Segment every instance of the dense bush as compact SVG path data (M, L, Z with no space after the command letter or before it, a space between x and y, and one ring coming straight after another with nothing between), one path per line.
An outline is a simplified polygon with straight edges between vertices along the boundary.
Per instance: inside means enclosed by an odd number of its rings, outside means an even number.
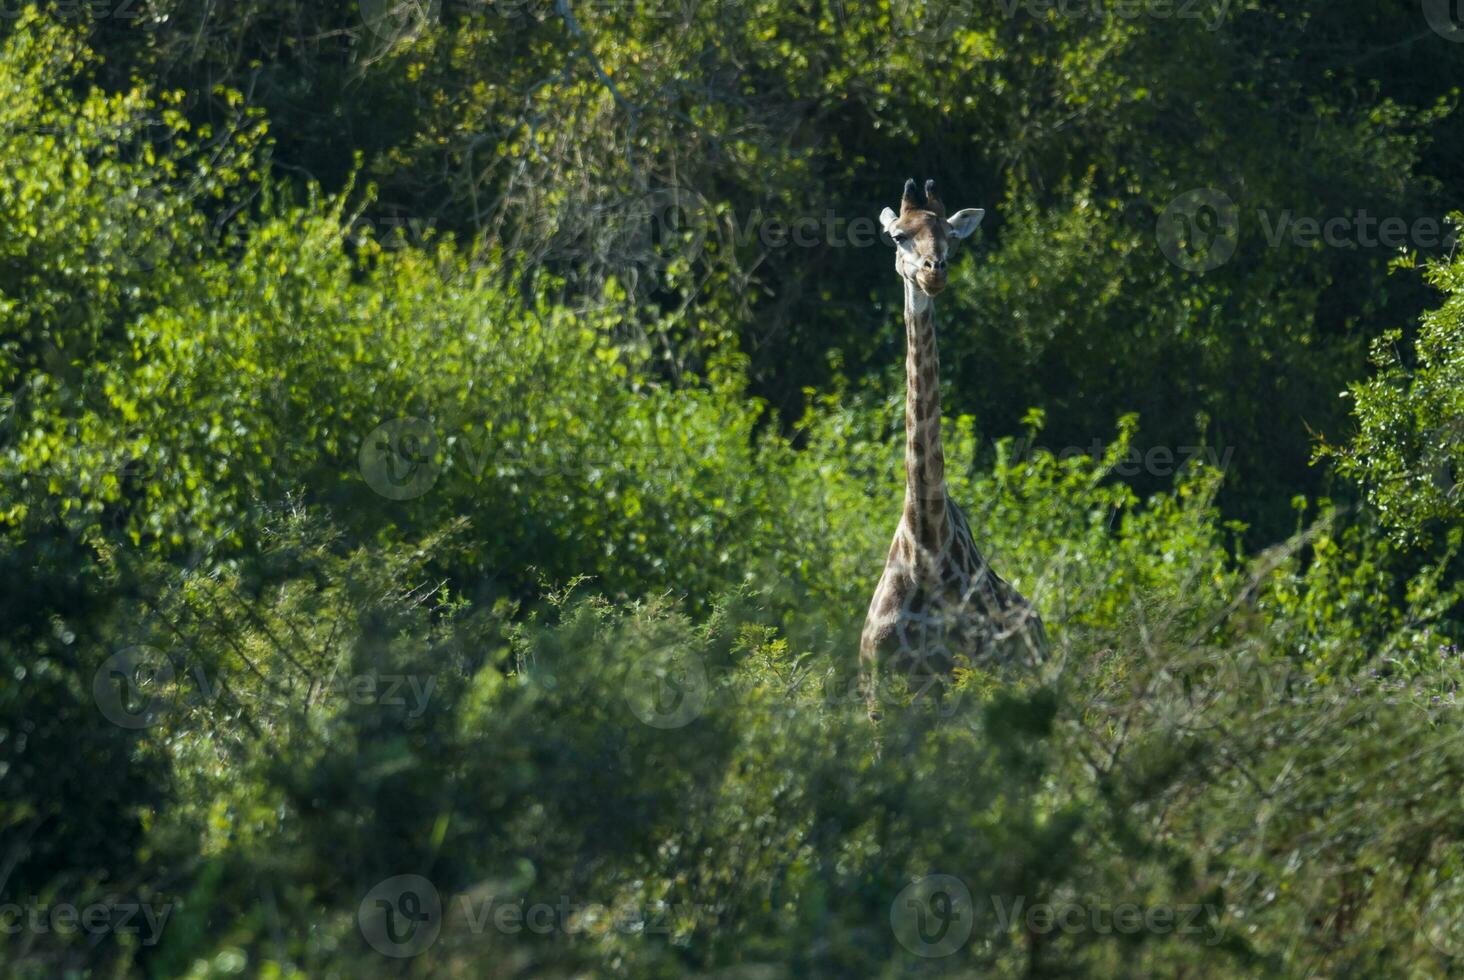
M794 421L806 388L877 381L899 366L898 291L882 244L856 245L855 222L873 219L908 177L938 176L956 204L988 208L978 252L948 300L947 403L1009 433L1032 404L1048 410L1051 446L1091 446L1121 413L1141 413L1143 447L1193 445L1197 413L1207 414L1207 440L1231 458L1224 507L1252 525L1252 546L1286 534L1291 494L1328 492L1325 472L1307 466L1315 432L1345 440L1348 408L1335 395L1367 370L1368 342L1382 326L1407 328L1429 300L1416 278L1387 274L1397 249L1378 245L1377 220L1435 221L1456 208L1462 145L1453 117L1464 51L1427 28L1444 5L1405 0L1304 0L1281 9L1251 0L1162 3L928 2L646 2L561 4L547 0L307 5L267 0L152 0L132 18L72 12L107 57L103 75L119 88L142 76L185 91L188 118L217 125L235 114L221 82L269 112L282 178L339 192L361 165L382 190L363 220L413 241L435 226L556 268L578 296L598 296L607 277L666 310L665 320L628 317L627 332L653 338L658 365L672 371L699 363L696 338L739 337L754 390ZM1171 265L1153 232L1170 204L1207 187L1232 202L1239 229L1232 258L1203 274ZM1340 248L1291 232L1306 219L1343 221ZM1448 244L1408 233L1403 250L1440 256ZM1138 475L1140 493L1162 489L1163 480ZM1238 382L1255 397L1230 398Z
M1349 375L1351 335L1303 377L1320 286L1269 294L1305 263L1256 259L1232 281L1167 276L1108 191L1074 178L1056 200L1035 186L1051 145L1033 135L998 248L957 275L949 310L977 327L942 334L962 392L987 352L1050 374L1049 408L1000 415L1035 391L992 365L993 402L956 398L944 430L949 479L989 557L1043 611L1054 650L1036 676L964 666L950 698L890 712L876 735L856 693L856 636L898 512L902 405L837 353L795 414L763 398L767 357L727 322L749 280L725 264L676 308L619 268L589 271L492 235L395 241L357 220L405 185L387 159L448 152L420 142L362 162L379 186L293 184L270 159L310 143L299 131L272 143L265 114L224 88L225 121L189 121L190 93L104 92L79 32L29 11L9 29L0 65L0 576L0 957L10 974L435 976L1378 975L1457 973L1464 951L1458 776L1458 531L1460 262L1438 261L1426 275L1446 296L1418 327L1416 361L1378 343L1378 375L1353 384L1358 436L1330 447L1362 506L1296 496L1282 542L1256 551L1221 499L1229 473L1192 461L1152 487L1122 478L1150 429L1200 446L1226 425L1257 426L1280 411L1265 393L1216 386L1229 369L1275 358L1277 376L1318 391ZM1102 43L1150 49L1146 32L1108 22L1095 35L1053 23L1041 43L1088 53L1061 98L1105 150L1147 122L1146 99L1118 99ZM915 82L934 57L874 45L886 22L852 14L845 42L892 67L872 91L853 63L815 98L942 100ZM375 52L388 67L456 37L462 47L416 64L436 85L505 45L545 46L528 21L500 36L475 16ZM1163 416L1113 397L1096 454L1048 452L1076 430L1073 398L1125 363ZM1420 161L1401 108L1332 165L1355 180ZM811 172L792 146L753 145L721 162L786 194ZM1045 70L1038 54L997 56L1009 23L960 34L997 90ZM824 21L793 8L760 12L793 80L830 68L793 39ZM604 56L634 99L659 60L693 53L629 42ZM157 58L223 58L213 33L186 50L163 28L145 39ZM610 115L545 122L541 139L563 141ZM1253 311L1263 335L1236 337L1221 310ZM95 36L124 55L142 38L109 24ZM547 101L585 96L570 73L541 93ZM661 270L672 293L699 273L674 261ZM100 911L95 929L53 918L66 908ZM693 124L735 128L735 100ZM1189 372L1160 362L1197 349L1212 359ZM697 31L746 16L709 6ZM1317 130L1335 150L1352 116ZM271 5L249 4L239 20L248 34ZM827 340L813 324L783 354ZM760 280L791 296L789 269ZM450 120L465 105L429 99ZM1089 331L1113 341L1095 358Z
M1361 431L1354 444L1341 454L1341 470L1364 481L1379 515L1398 539L1411 543L1445 543L1457 547L1459 523L1464 514L1464 496L1459 489L1464 476L1464 318L1464 255L1456 254L1449 260L1431 264L1426 271L1429 281L1448 296L1440 307L1425 314L1416 342L1416 363L1407 362L1399 349L1400 333L1388 330L1374 342L1374 359L1379 374L1351 387ZM1464 215L1454 215L1455 224L1464 224Z

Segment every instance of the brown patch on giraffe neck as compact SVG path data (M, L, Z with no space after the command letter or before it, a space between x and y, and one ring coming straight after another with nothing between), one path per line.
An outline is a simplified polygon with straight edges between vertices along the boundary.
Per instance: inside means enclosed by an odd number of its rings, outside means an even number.
M940 432L939 364L933 316L933 302L916 285L907 282L905 312L907 336L906 469L906 487L904 517L917 543L923 547L937 549L943 545L947 530L944 461Z

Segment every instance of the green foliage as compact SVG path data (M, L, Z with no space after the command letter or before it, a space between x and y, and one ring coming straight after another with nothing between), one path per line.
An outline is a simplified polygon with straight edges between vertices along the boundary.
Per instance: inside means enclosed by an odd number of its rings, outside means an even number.
M6 34L0 74L0 577L0 960L10 975L723 976L1446 975L1462 958L1458 782L1458 499L1438 478L1460 466L1464 264L1434 262L1428 278L1447 295L1399 356L1377 344L1379 375L1352 385L1361 433L1336 459L1368 506L1293 499L1298 434L1274 426L1358 374L1362 326L1397 309L1370 257L1248 254L1214 276L1178 276L1153 249L1148 205L1209 179L1286 199L1276 108L1307 107L1318 186L1373 187L1392 206L1423 196L1439 78L1381 91L1340 67L1325 87L1287 61L1336 22L1246 8L1219 29L974 12L935 47L911 9L701 5L670 21L639 7L469 12L345 39L327 13L260 0L225 27L200 7L162 4L155 32L92 24L101 68L75 31L28 10ZM899 511L903 406L879 361L896 348L866 278L889 257L854 248L835 277L816 248L772 263L732 230L744 204L786 215L815 179L844 202L886 193L866 165L958 134L1002 166L926 156L1008 213L943 300L942 349L953 372L944 438L949 482L987 556L1043 613L1054 648L1033 676L968 664L939 706L910 704L871 729L856 687L856 635ZM131 63L220 78L292 10L316 46L250 70L280 137L238 93L96 89ZM709 210L645 243L619 227L622 204L676 173ZM479 190L503 206L415 240L374 232L359 219L437 195L464 213ZM970 934L936 958L921 920L930 875L950 875L971 893ZM42 929L12 917L69 907L163 911L157 931ZM1247 453L1239 471L1183 460L1170 478L1130 479L1133 454L1184 442ZM1291 537L1255 552L1221 494L1238 491L1260 509L1295 506ZM407 957L393 915L421 913L424 878L439 901ZM1231 100L1202 118L1187 103L1228 65ZM315 134L298 126L311 82L340 112ZM1112 929L1125 904L1172 920ZM1041 448L1112 430L1082 454ZM1222 181L1203 156L1239 144ZM1343 22L1375 26L1375 14L1344 4ZM380 115L379 144L347 138ZM188 120L213 98L223 124Z
M450 231L560 272L576 301L601 302L607 278L624 286L630 331L651 337L662 369L697 369L705 343L738 337L754 390L793 422L808 387L826 389L839 375L875 383L898 358L897 285L871 227L856 245L852 222L871 222L908 176L937 176L954 201L988 208L983 236L946 305L948 404L1008 433L1032 404L1046 408L1055 444L1089 446L1122 413L1139 412L1148 446L1187 445L1201 411L1213 421L1209 443L1234 454L1222 506L1249 525L1253 547L1287 534L1293 492L1332 492L1308 461L1315 432L1340 439L1348 420L1334 394L1366 371L1371 324L1410 324L1427 299L1412 279L1386 275L1396 252L1347 235L1337 248L1270 234L1287 219L1436 219L1451 208L1464 148L1452 119L1464 50L1429 31L1417 1L1309 0L1282 8L1251 1L1114 4L849 2L569 3L423 3L382 1L305 6L283 0L238 0L226 17L210 2L153 0L146 19L72 12L107 58L100 73L119 89L141 76L186 92L189 119L233 118L226 83L270 115L283 178L338 194L361 168L382 189L365 220ZM1156 224L1172 200L1199 187L1223 192L1235 203L1240 233L1234 258L1203 275L1172 266L1157 243ZM802 244L768 232L810 219L820 231ZM679 226L664 208L675 198L690 218ZM669 315L644 318L637 306L649 298ZM1412 241L1404 249L1437 256L1440 250ZM1132 478L1145 495L1163 480ZM1229 396L1239 378L1254 397Z
M1428 265L1427 281L1445 294L1443 304L1425 314L1411 356L1405 360L1398 331L1387 332L1376 340L1372 355L1378 374L1349 387L1359 428L1356 440L1338 454L1339 470L1364 484L1381 520L1400 541L1412 544L1446 543L1452 553L1460 545L1459 526L1464 514L1464 499L1459 482L1464 470L1464 255ZM1464 224L1464 215L1454 215L1455 226Z
M247 174L262 128L236 101L227 126L192 126L179 108L180 92L151 96L139 87L113 96L95 89L79 95L71 86L88 68L88 55L73 32L56 30L30 8L24 8L6 45L0 83L6 109L0 115L0 137L6 149L0 169L0 195L6 203L6 230L0 245L0 304L4 341L0 385L9 400L38 396L40 386L59 388L78 401L93 395L74 375L94 358L114 351L119 324L170 297L207 236L203 212L191 206L198 199L223 199Z
M946 711L892 713L876 748L837 636L838 605L804 607L790 631L824 639L805 646L762 622L776 614L765 596L730 596L698 623L666 601L623 604L557 593L526 618L476 607L424 576L431 552L452 547L452 532L419 551L349 548L338 532L301 513L283 513L266 526L267 550L247 565L205 563L175 578L125 633L176 660L176 683L152 694L165 707L137 748L174 774L175 795L145 808L147 872L188 868L165 943L135 961L158 975L226 973L233 961L258 971L376 972L382 955L364 941L356 908L378 883L404 873L425 876L441 898L440 936L409 963L425 975L471 975L483 964L512 962L533 973L613 969L663 976L758 964L771 975L903 975L920 963L888 924L904 887L927 873L957 875L977 900L975 933L942 968L1001 972L1298 972L1315 957L1333 969L1383 969L1437 954L1415 924L1445 928L1411 884L1434 850L1457 846L1445 823L1453 803L1427 790L1461 762L1445 709L1426 695L1460 669L1454 661L1423 664L1412 688L1372 682L1327 685L1294 666L1273 618L1244 611L1244 595L1264 585L1302 587L1269 569L1229 595L1194 554L1151 562L1145 602L1122 603L1123 582L1077 553L1056 574L1113 612L1059 620L1059 648L1047 677L991 687L972 674ZM1105 910L1125 902L1196 916L1185 931L1042 930L1003 921L1015 909L1046 904ZM545 931L494 918L501 908L555 908ZM692 699L689 712L646 695L663 673ZM1419 805L1393 816L1397 793ZM1298 947L1296 921L1316 921Z

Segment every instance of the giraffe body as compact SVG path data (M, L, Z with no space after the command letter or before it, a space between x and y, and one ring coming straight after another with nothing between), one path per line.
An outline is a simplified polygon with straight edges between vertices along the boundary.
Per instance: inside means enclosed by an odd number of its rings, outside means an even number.
M1031 604L993 570L977 547L964 511L947 496L940 432L939 369L932 300L944 287L950 241L966 237L976 226L983 212L967 209L948 220L931 181L926 184L927 209L917 205L913 180L906 187L899 217L886 208L883 224L897 246L896 267L905 283L906 359L906 486L904 506L884 568L869 607L860 645L861 681L871 718L878 719L885 678L901 675L915 693L940 695L960 657L976 664L1035 664L1043 655L1047 643L1041 621Z
M916 695L940 695L960 657L974 664L1033 665L1040 662L1047 641L1040 617L1022 595L991 568L976 548L964 513L953 501L947 505L950 533L944 555L921 549L903 519L895 532L884 571L872 597L861 639L861 675L871 717L878 721L883 678L900 675Z

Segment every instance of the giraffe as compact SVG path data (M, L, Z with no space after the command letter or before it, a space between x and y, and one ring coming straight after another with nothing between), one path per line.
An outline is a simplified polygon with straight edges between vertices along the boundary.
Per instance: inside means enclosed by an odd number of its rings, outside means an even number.
M871 720L879 721L883 673L904 675L914 690L940 695L960 655L974 662L1036 664L1045 653L1047 638L1040 618L1030 603L992 569L975 545L965 513L947 494L940 432L939 369L932 301L947 285L947 263L957 243L974 232L985 211L967 208L948 217L931 179L925 183L925 207L919 205L913 178L905 184L899 215L885 207L879 220L896 247L896 270L903 282L907 351L905 490L903 508L882 574L871 601L860 643L861 684Z

